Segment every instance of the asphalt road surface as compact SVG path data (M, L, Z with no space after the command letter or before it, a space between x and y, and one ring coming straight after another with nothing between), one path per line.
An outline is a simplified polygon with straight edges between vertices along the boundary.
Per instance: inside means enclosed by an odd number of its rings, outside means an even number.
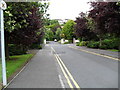
M107 56L100 55L96 53L91 53L95 51L93 49L92 52L76 49L79 48L72 44L60 44L56 42L49 42L43 49L38 52L28 64L25 68L25 69L21 71L21 72L8 86L8 88L118 88L118 60L115 59L117 58L114 58Z
M118 88L118 60L110 59L112 58L107 58L102 56L96 55L89 53L78 50L70 47L74 45L62 45L51 41L49 45L53 48L55 52L63 62L66 66L69 71L80 88ZM71 80L71 82L73 86L73 87L77 86Z

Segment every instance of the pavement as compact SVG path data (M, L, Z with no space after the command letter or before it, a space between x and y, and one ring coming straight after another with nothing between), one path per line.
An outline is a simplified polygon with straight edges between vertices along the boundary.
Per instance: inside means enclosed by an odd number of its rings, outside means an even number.
M9 89L10 88L61 88L60 80L59 79L58 74L59 76L57 69L57 67L54 60L53 54L51 52L51 48L46 46L44 49L38 51L38 52L30 61L26 66L24 70L13 80L7 88Z
M72 44L69 44L63 45L56 42L50 42L50 43L46 45L44 49L38 51L38 52L26 66L20 74L9 84L7 88L70 88L70 87L74 88L78 87L83 88L86 90L85 88L91 88L93 90L92 88L104 88L106 90L117 90L112 88L118 88L118 79L119 74L118 69L118 61L111 58L107 58L102 56L92 54L81 51L80 52L79 48L82 49L93 52L100 53L107 55L109 54L109 56L117 58L117 54L118 53L109 51L101 50L91 49L84 47L78 47ZM70 48L71 45L71 47L75 47L79 49Z
M77 46L73 44L72 46L76 47L80 49L84 49L85 50L90 51L104 55L110 56L115 58L119 58L120 52L110 51L109 50L97 49L88 48L84 46Z

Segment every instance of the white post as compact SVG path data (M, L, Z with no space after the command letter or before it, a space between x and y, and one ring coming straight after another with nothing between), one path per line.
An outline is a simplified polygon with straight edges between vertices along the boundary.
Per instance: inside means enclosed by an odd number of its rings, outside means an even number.
M76 41L74 37L73 40L73 44L77 44L76 43L75 41Z
M44 39L44 44L46 44L46 39Z
M1 37L1 51L2 65L2 77L3 83L2 81L3 85L3 86L7 85L7 81L6 72L6 68L5 55L5 49L4 36L4 20L3 11L6 7L6 5L4 1L2 0L0 0L0 23Z
M61 44L64 44L64 39L61 39Z

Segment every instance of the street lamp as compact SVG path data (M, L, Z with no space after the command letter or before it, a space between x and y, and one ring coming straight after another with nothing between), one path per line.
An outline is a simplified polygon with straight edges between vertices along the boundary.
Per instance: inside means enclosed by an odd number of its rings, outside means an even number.
M0 24L1 38L1 51L2 65L2 80L3 86L7 85L6 71L6 67L5 56L5 49L4 36L4 21L3 10L7 9L6 8L6 3L2 0L0 0Z

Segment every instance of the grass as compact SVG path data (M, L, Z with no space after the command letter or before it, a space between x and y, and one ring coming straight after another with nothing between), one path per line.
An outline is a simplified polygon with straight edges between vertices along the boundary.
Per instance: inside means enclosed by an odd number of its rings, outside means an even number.
M6 63L7 74L7 78L8 78L13 74L19 69L20 69L20 67L26 63L33 55L34 54L26 54L24 55L10 56L10 60L7 60ZM0 84L2 81L2 69L1 58L0 61ZM0 90L2 88L1 84L0 86Z
M31 54L26 54L24 55L11 56L10 58L11 59L6 62L7 78L9 77L18 70L21 66L25 64L28 60L29 59L34 55Z
M109 51L118 52L120 50L112 49L108 49Z

